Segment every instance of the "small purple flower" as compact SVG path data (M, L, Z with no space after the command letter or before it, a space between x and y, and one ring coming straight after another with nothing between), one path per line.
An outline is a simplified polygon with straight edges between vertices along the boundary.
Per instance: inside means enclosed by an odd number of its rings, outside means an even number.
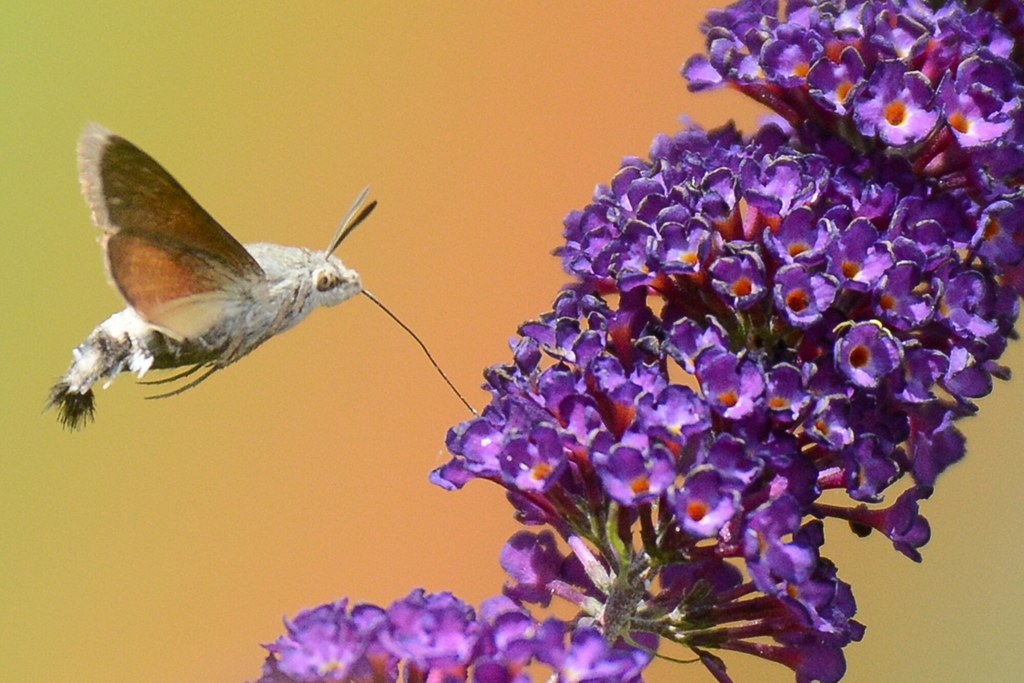
M652 226L647 223L637 220L633 220L625 226L623 237L628 241L629 248L619 252L613 260L612 267L617 273L617 281L621 291L627 291L639 286L649 284L653 276L650 261L650 255L653 250L657 239L657 235Z
M1009 133L1013 126L1013 119L1020 110L1021 85L1006 63L975 55L960 63L955 76L948 74L940 86L938 96L946 121L961 146L968 148L990 144L999 140Z
M972 270L964 270L946 280L939 304L939 319L958 335L973 339L984 339L998 333L999 325L993 314L994 304L991 285L984 275Z
M887 144L899 146L924 140L936 126L938 115L934 107L934 90L926 77L920 72L908 71L903 64L894 61L881 63L870 77L852 109L854 119L861 133L868 136L876 135Z
M941 385L954 396L960 399L971 398L978 398L988 395L992 390L992 378L991 369L977 362L973 355L964 348L956 347L950 350L949 362Z
M850 110L850 103L854 98L857 86L862 83L867 69L860 53L852 46L843 50L838 63L828 59L818 59L808 71L807 78L810 93L816 102L828 110L840 116L846 115Z
M748 451L750 446L742 439L727 433L722 433L711 441L706 443L697 456L696 462L697 466L708 465L729 481L736 483L741 490L756 481L764 472L764 461Z
M778 364L769 371L766 378L766 403L773 419L783 424L792 424L798 422L805 414L811 403L811 396L804 387L803 375L795 366L788 364Z
M554 428L541 426L535 429L527 436L518 436L505 441L501 464L502 474L508 480L514 482L519 489L526 491L544 491L551 487L558 479L566 464L563 447L558 433Z
M762 656L779 662L791 668L795 673L797 683L836 683L846 674L846 663L841 650L837 647L815 642L805 642L796 645L765 652Z
M500 561L502 567L515 583L505 585L504 594L517 601L537 603L546 607L551 597L549 584L557 578L564 558L557 548L553 534L548 531L537 534L521 531L509 539L502 551Z
M641 681L641 673L650 660L650 655L640 650L617 650L610 647L600 632L595 629L579 629L573 634L570 646L564 651L557 647L537 655L540 659L552 665L558 673L558 680L585 683L611 683ZM551 624L545 624L545 630L555 630ZM558 632L556 642L560 642L562 637Z
M811 414L805 425L807 436L831 450L838 451L853 443L855 433L851 427L849 415L849 402L846 396L839 394L831 394L821 398L812 409Z
M824 260L825 250L834 238L835 232L829 229L831 223L826 220L819 221L811 207L801 207L784 217L778 229L774 231L765 231L764 236L765 246L776 259L783 263L797 263L812 267Z
M472 659L481 631L472 608L449 593L426 594L421 588L409 594L406 598L393 604L387 611L388 627L381 632L381 643L391 654L422 670L457 670L468 665Z
M596 469L608 494L622 505L632 506L656 500L666 491L675 479L675 464L671 454L666 447L659 443L647 444L647 438L641 438L639 448L622 443L612 445L606 453L601 446L595 446L594 461Z
M897 341L880 323L869 321L852 325L836 343L835 354L838 369L857 386L868 389L875 388L898 368L902 360L901 350Z
M699 538L712 538L718 535L726 524L740 511L740 493L735 484L726 483L715 469L709 466L691 469L682 488L676 491L672 499L674 504L676 517L680 520L684 531Z
M673 275L687 275L702 272L711 248L711 230L702 218L691 218L685 226L678 222L667 222L661 226L660 239L654 243L654 257L662 265L664 274Z
M940 287L937 282L923 281L920 267L912 261L900 261L887 271L878 283L873 293L874 309L880 320L897 330L904 331L919 329L931 320L935 309L935 296L933 292Z
M764 390L764 378L759 368L750 359L742 359L730 353L721 352L702 356L698 363L697 376L701 383L702 392L714 411L729 419L741 419L750 415L759 408Z
M852 444L844 450L846 487L853 500L876 502L880 501L882 492L898 479L906 469L905 458L901 452L895 451L876 435L868 433L861 436Z
M450 450L458 450L465 458L464 462L467 470L482 475L497 473L499 466L499 457L502 453L503 441L501 433L487 419L478 419L467 425L465 430L458 433L450 432L448 438L448 446Z
M939 474L956 462L963 458L966 452L965 437L952 423L956 417L953 411L944 409L934 404L929 404L929 409L920 411L913 416L912 425L913 434L910 456L913 476L916 482L924 486L933 487Z
M690 374L696 373L696 360L704 352L713 349L728 348L727 334L718 323L712 320L706 327L689 318L683 318L676 322L669 332L669 339L666 345L666 351Z
M760 301L766 293L764 267L759 257L754 252L744 251L734 256L725 256L715 261L709 269L715 291L740 310L746 310Z
M773 155L756 162L748 160L741 167L745 198L754 207L768 215L781 217L802 206L812 205L818 198L829 178L824 158L813 155ZM748 239L756 236L747 232L744 237Z
M534 640L537 634L538 625L531 615L512 600L504 596L499 596L482 602L479 611L479 619L485 626L488 641L482 650L486 653L477 660L474 673L478 680L518 681L518 672L531 662L534 656L535 646ZM486 676L482 670L482 666L487 668ZM527 683L528 679L523 679L523 683Z
M922 562L922 557L918 549L927 543L931 534L929 522L920 514L918 502L932 495L932 488L927 486L915 486L902 493L893 505L882 509L870 509L864 504L851 509L841 509L825 505L818 505L820 514L829 514L847 520L860 536L866 536L873 530L877 530L892 540L894 547L915 562Z
M686 62L683 68L682 73L689 83L691 90L698 92L707 89L712 89L723 85L725 81L716 67L711 64L704 55L695 55Z
M877 529L891 539L897 550L916 562L920 562L922 558L918 549L927 543L930 537L930 526L925 518L920 515L918 502L929 497L933 491L928 487L915 487L903 493L892 506L884 510L865 511L856 520Z
M794 25L780 28L779 39L767 42L762 49L761 59L767 74L771 74L774 81L786 87L797 87L804 84L812 63L821 58L825 49L818 35L813 32Z
M972 240L972 244L981 255L995 262L1016 265L1024 258L1024 202L1019 197L1012 200L1003 200L992 203L979 218L978 227Z
M689 387L677 385L669 385L656 395L648 393L639 397L638 417L647 432L669 444L705 433L710 429L710 412L707 404Z
M879 235L870 222L864 219L855 219L841 234L838 240L832 243L828 251L829 273L836 278L842 287L856 291L866 291L886 273L893 261L889 245L879 240Z
M818 559L816 546L801 542L795 535L799 529L801 517L798 504L789 497L781 497L758 508L747 522L743 544L744 552L752 578L759 589L771 595L784 593L786 584L797 584L808 579L816 566Z
M937 382L947 374L950 365L948 356L940 351L911 345L905 348L904 359L903 383L896 395L903 403L925 405L935 400L934 388Z
M283 636L266 648L276 656L275 671L297 681L347 681L360 673L364 674L369 665L366 660L367 652L377 632L384 624L384 611L367 606L358 607L350 613L347 608L347 601L343 600L302 612L293 621L286 621L287 636Z
M777 309L787 322L797 328L805 328L820 322L822 314L833 304L839 287L834 278L826 274L810 274L803 265L792 264L783 267L776 273L775 282L774 298Z

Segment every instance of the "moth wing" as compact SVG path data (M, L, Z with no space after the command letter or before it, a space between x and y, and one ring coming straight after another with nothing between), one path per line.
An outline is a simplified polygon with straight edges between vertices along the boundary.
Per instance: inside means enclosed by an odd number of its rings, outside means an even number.
M78 147L81 186L95 224L107 233L103 242L109 275L124 298L144 319L178 337L193 337L208 329L239 292L264 278L263 270L247 250L209 215L161 165L132 143L93 123L82 134Z
M166 238L160 234L125 229L104 237L104 249L112 278L125 300L148 322L178 339L197 337L209 330L233 303L245 296L246 282L233 277L222 262L208 252Z

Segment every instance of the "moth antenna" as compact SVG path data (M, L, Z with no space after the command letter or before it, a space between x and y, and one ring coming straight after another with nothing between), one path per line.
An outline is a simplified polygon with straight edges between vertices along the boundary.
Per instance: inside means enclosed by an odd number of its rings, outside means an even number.
M345 215L331 240L325 253L325 257L329 257L356 227L364 221L377 206L376 199L360 209L370 190L369 186L363 189Z
M379 300L366 289L362 289L360 292L368 298L414 339L435 369L444 381L463 404L474 416L480 416L477 412L470 404L463 395L455 386L437 362L423 341L401 320Z
M214 364L209 370L190 382L169 392L144 397L148 400L155 399L162 399L178 395L198 385L207 379L215 372L221 368ZM197 366L185 374L189 374L200 366Z

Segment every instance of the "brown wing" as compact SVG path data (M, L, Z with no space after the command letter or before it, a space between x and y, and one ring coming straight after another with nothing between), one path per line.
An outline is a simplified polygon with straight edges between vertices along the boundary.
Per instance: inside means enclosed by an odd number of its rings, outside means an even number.
M158 163L128 141L99 126L91 125L84 131L78 146L81 184L95 223L107 233L103 242L110 276L126 301L145 319L177 336L189 338L206 330L216 319L219 308L231 300L232 294L262 279L264 274L257 261L186 192L179 183Z
M223 315L224 308L242 295L243 283L226 276L222 263L210 260L207 252L165 238L157 233L123 230L104 237L104 246L109 269L118 288L128 303L146 320L179 339L194 338L206 331Z

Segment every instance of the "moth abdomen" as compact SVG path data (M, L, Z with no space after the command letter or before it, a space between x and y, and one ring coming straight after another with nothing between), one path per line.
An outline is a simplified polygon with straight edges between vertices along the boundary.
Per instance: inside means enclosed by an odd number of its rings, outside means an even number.
M52 387L45 409L56 408L59 422L66 428L73 431L84 427L86 423L94 420L95 414L95 396L91 388L83 392L73 391L70 384L66 380L61 380Z
M57 408L61 422L70 429L79 429L94 415L94 396L92 388L98 382L108 383L123 371L128 370L143 375L153 364L155 359L149 345L155 334L131 309L127 309L109 318L93 330L83 342L73 350L73 360L65 374L51 389L45 409Z

